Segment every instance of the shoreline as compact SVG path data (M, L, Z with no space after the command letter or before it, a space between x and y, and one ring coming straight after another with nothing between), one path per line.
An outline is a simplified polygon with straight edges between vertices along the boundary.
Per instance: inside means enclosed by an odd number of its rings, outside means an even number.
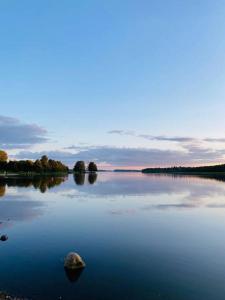
M225 176L225 172L196 172L192 171L188 172L187 170L187 172L183 171L184 172L178 172L180 171L176 172L168 171L169 172L163 171L142 171L143 174L154 174L171 175L190 175L194 176L192 175L201 176L216 176L221 175Z
M0 171L0 177L11 177L22 176L27 177L44 176L65 176L69 174L69 172L45 172L41 173L33 172L19 172L15 173L17 172L1 173Z

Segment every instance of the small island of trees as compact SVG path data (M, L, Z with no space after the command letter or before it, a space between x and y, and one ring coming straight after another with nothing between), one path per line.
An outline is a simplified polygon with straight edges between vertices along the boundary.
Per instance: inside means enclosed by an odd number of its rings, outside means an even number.
M60 173L64 173L68 174L70 170L67 166L60 161L56 160L50 159L44 154L41 158L34 161L30 160L8 160L8 154L4 151L0 149L0 173L6 174L10 173L14 173L37 174ZM85 161L76 162L74 167L71 171L75 173L98 172L97 166L94 162L90 162L86 168Z
M68 173L69 170L68 167L61 162L50 159L45 155L44 154L41 158L34 161L30 160L15 160L11 161L10 159L8 162L8 156L5 152L1 150L0 153L0 172L8 173L48 173L55 172Z
M84 161L77 161L73 169L73 172L78 173L93 172L97 172L98 170L97 166L94 162L90 162L87 167L87 169Z

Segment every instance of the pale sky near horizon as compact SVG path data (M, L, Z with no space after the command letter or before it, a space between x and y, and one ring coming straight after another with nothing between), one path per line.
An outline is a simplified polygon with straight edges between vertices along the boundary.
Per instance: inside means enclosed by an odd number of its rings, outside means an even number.
M0 148L7 150L12 158L36 158L43 153L72 165L76 159L95 160L104 167L131 167L160 166L180 164L193 165L224 162L225 152L225 38L225 1L201 0L197 1L163 0L114 0L110 1L90 0L80 1L70 0L58 1L40 0L36 1L20 0L0 1Z

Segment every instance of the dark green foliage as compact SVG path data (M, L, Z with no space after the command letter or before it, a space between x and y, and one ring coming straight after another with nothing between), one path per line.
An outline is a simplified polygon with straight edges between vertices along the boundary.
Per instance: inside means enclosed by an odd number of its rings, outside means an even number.
M77 161L74 167L73 171L77 173L77 172L80 173L84 173L86 169L85 170L85 165L84 161Z
M7 162L3 161L0 161L0 172L11 172L15 173L19 172L28 173L34 173L61 172L65 172L67 173L69 169L66 165L62 164L62 162L53 160L49 160L47 156L42 156L41 160L37 160L34 162L30 160L11 161Z
M90 162L88 166L88 171L91 172L97 172L97 166L94 162Z
M45 169L49 169L49 162L48 164L49 160L48 157L45 155L43 155L40 160L41 164L42 164L42 168Z
M42 172L42 164L40 160L36 160L34 163L34 167L33 165L34 169L34 171L38 173Z
M0 172L2 170L6 170L7 164L7 162L5 161L1 161L0 159Z

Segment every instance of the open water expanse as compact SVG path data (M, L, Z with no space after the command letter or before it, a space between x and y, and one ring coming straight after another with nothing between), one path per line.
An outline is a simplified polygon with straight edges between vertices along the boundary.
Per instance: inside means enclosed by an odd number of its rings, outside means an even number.
M225 182L220 178L207 178L180 176L148 175L137 173L115 173L111 172L88 175L71 176L64 178L59 177L11 178L0 178L0 234L7 234L9 240L0 242L0 290L10 294L35 300L70 299L106 300L110 299L145 300L157 299L174 300L225 300ZM86 263L86 267L82 272L69 274L64 270L64 258L71 251L79 253Z

